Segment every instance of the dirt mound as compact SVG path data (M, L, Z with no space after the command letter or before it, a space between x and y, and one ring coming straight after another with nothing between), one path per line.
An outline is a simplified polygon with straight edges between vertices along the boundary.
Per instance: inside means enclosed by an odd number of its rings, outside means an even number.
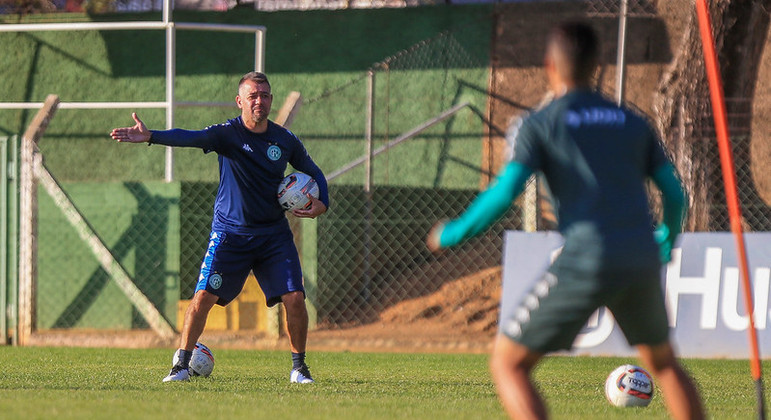
M312 331L308 343L310 348L363 351L430 351L487 352L497 329L497 323L501 293L501 267L497 266L446 283L435 292L429 295L404 301L393 306L381 313L379 322L350 328Z
M501 288L500 284L501 274L501 267L494 267L472 275L449 282L434 293L424 297L411 299L400 303L384 311L381 315L381 323L394 326L412 324L417 322L430 321L440 323L446 328L451 329L457 333L465 332L480 333L494 332L497 327L497 319Z

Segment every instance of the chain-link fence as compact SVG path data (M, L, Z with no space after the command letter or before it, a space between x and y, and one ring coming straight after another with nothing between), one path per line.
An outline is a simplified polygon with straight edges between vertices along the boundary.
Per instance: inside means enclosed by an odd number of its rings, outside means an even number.
M65 184L66 192L93 229L110 250L113 256L157 309L173 318L179 296L176 286L179 263L179 185L157 182L97 183L81 182ZM147 328L148 324L99 262L88 242L81 240L76 229L67 220L64 214L42 187L38 193L37 246L38 252L37 275L37 329L89 328L108 329Z
M724 178L708 92L687 101L686 107L695 111L686 125L670 133L664 140L685 184L690 200L686 229L690 231L731 231L731 223L725 193ZM747 232L771 231L771 212L768 189L770 180L764 168L763 155L767 155L769 148L768 125L760 116L768 114L768 108L763 98L726 98L727 114L736 184L742 213L742 229ZM684 142L679 133L683 131L690 134Z
M373 65L372 70L355 75L314 97L305 98L292 127L326 173L340 173L330 179L331 211L309 225L292 219L298 243L312 243L313 252L302 256L308 283L310 303L314 306L319 325L336 327L374 321L381 310L405 299L429 294L447 282L501 264L501 231L521 227L520 209L515 208L487 234L457 249L435 257L425 248L425 238L431 226L439 220L459 215L490 177L492 169L481 161L490 158L485 150L491 128L484 117L487 99L487 52L478 47L489 44L490 24L486 19L440 34ZM206 245L218 178L201 175L179 183L66 181L63 188L116 259L147 297L171 323L179 316L178 300L191 298ZM40 190L39 196L36 329L131 329L148 327L133 303L116 285L46 192ZM372 160L369 189L365 188L367 173L364 165L337 171L365 154L368 125L372 149L381 150ZM60 293L60 276L66 276L66 289ZM180 161L208 159L181 155ZM56 168L57 155L46 156Z
M656 6L657 0L586 0L587 10L588 16L601 16L618 17L624 9L623 3L626 3L626 12L628 16L656 16Z
M546 86L539 73L542 51L534 46L543 36L544 21L522 22L519 28L525 33L506 37L506 19L496 16L437 35L374 64L369 71L340 76L320 93L305 97L291 128L302 139L316 162L330 176L331 211L313 222L292 220L309 286L309 297L320 327L337 328L375 321L383 310L403 300L431 294L444 284L501 264L502 230L524 228L534 213L542 217L534 226L544 230L555 227L541 206L524 205L521 199L490 231L456 249L435 256L428 252L423 241L435 221L457 216L496 172L507 153L505 133L512 122L538 103ZM161 182L66 182L64 188L117 259L155 306L171 320L178 314L177 300L191 297L205 248L217 182L215 169L197 178L167 185ZM39 192L37 328L65 328L134 329L148 326L128 299L116 287L44 192ZM757 100L729 99L730 120L741 199L748 231L770 230L771 219L768 207L771 180L764 174L761 156L769 154L769 107ZM718 156L707 97L694 97L704 111L690 122L694 127L687 167L679 166L688 183L698 180L698 189L691 188L690 219L706 217L705 231L728 230ZM366 155L368 148L377 152L370 162L342 170ZM195 159L211 159L200 167L217 168L212 156ZM488 44L493 43L492 72ZM681 149L671 149L673 156L683 155ZM589 16L602 14L597 7ZM64 276L68 287L60 287Z
M485 236L471 241L460 248L435 257L425 247L425 237L432 225L439 220L457 216L475 196L489 171L482 163L489 127L479 111L487 108L485 52L478 51L479 37L490 37L489 32L472 24L428 39L374 65L371 71L305 101L292 127L330 176L331 211L318 220L316 308L321 326L341 326L374 321L383 309L406 299L430 294L447 282L501 264L501 230L521 228L521 212L515 208ZM365 164L343 171L347 164L367 154L368 125L371 129L371 149L383 151L373 157L369 177ZM320 131L316 122L320 117L330 121L327 132ZM458 109L440 122L436 119L454 109Z
M469 3L515 3L534 2L538 0L249 0L175 0L174 7L179 10L202 10L225 11L238 7L247 7L262 11L301 10L327 10L350 9L394 8L443 5L448 4L461 5ZM32 2L22 2L18 4L0 5L0 13L13 13L24 14L28 13L75 12L86 11L90 13L162 11L163 0L94 0L90 1L40 0ZM618 16L623 7L623 0L575 0L575 2L585 3L589 16ZM654 16L658 0L626 0L626 8L628 16Z

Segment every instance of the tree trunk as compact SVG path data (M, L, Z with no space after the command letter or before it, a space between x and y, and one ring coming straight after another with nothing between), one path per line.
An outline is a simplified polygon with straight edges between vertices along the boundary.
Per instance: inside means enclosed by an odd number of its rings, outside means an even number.
M730 230L730 225L726 209L724 189L709 97L709 89L704 68L703 51L694 7L680 48L671 66L662 79L654 103L658 128L689 193L690 209L686 230L695 231L715 231ZM752 107L762 54L768 32L770 0L712 0L710 8L717 54L723 80L737 180L746 230L771 230L771 211L758 192L752 176L750 155Z

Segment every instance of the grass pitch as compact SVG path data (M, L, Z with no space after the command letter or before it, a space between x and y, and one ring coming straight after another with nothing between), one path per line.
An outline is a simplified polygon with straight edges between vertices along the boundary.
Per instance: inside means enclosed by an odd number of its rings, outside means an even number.
M188 383L162 384L161 380L169 368L172 351L164 349L13 348L0 346L0 416L4 419L144 419L195 418L238 419L269 418L273 420L298 418L321 419L505 419L489 376L486 355L392 354L311 352L307 360L318 383L308 386L288 384L290 361L288 352L214 349L217 364L210 378L196 378ZM553 419L627 419L631 417L651 419L667 418L661 395L657 393L650 407L639 409L621 409L610 406L604 399L603 384L606 376L615 366L635 359L572 357L551 357L536 370L535 378L547 400ZM747 360L685 360L684 364L699 384L711 419L753 419L757 408Z

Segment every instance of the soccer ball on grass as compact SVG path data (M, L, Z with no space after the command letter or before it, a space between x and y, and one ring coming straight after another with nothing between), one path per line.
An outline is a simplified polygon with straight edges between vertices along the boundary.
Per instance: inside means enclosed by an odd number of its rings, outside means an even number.
M194 376L200 376L207 377L212 373L214 366L214 357L212 351L205 345L199 342L195 345L189 365L190 373ZM179 349L174 355L172 363L173 366L177 364L179 360Z
M605 394L607 399L612 405L620 407L646 407L650 402L654 393L654 385L650 374L644 369L638 366L626 364L616 368L607 378L605 384Z
M285 211L289 211L297 209L306 209L310 207L311 203L308 194L312 195L315 198L319 198L319 191L318 186L315 180L307 174L300 172L295 172L285 177L279 185L277 195L279 203Z

